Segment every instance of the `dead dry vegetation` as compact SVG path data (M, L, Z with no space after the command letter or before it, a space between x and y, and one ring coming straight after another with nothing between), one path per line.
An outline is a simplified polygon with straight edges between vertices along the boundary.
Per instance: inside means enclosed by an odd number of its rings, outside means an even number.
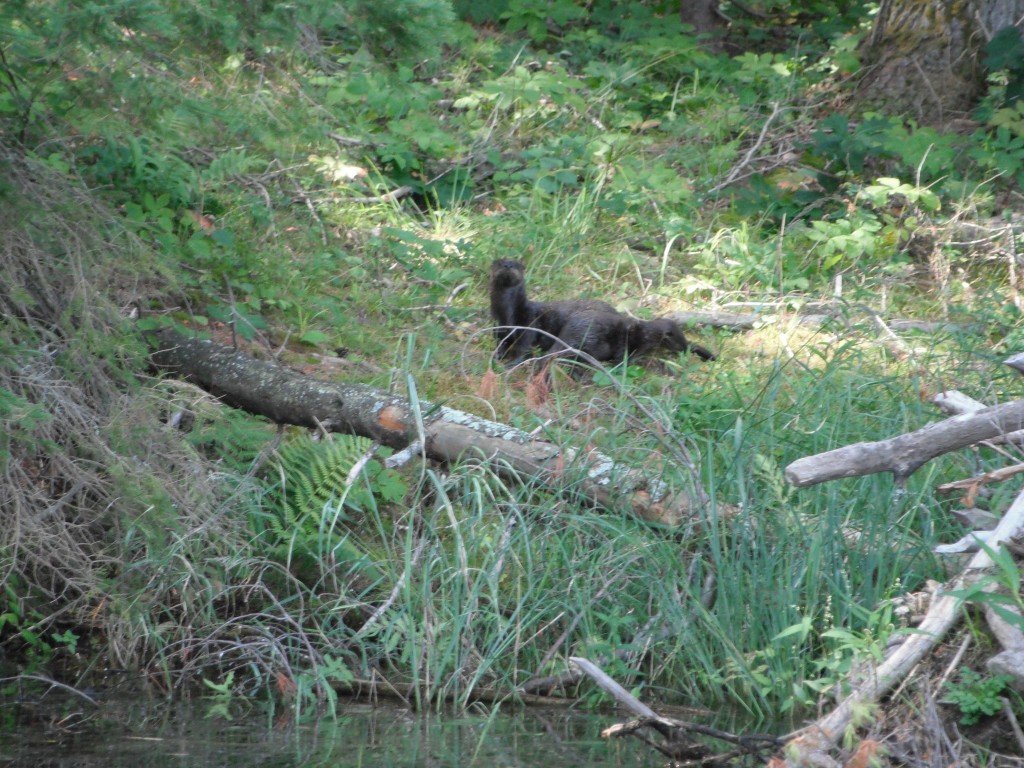
M0 161L9 190L0 229L0 345L3 349L0 382L6 428L1 440L4 476L0 486L2 574L10 605L20 612L21 638L7 637L6 646L11 659L40 652L48 634L61 627L93 635L111 667L136 668L150 662L154 649L143 623L174 619L184 632L196 618L174 593L174 583L164 583L150 552L173 546L185 557L219 541L229 547L240 542L237 521L224 511L231 496L245 491L242 483L222 474L167 425L168 409L184 406L192 410L204 396L191 388L157 381L147 375L146 349L129 320L138 299L165 282L156 261L90 195L9 147L1 147ZM137 610L141 600L152 607L152 616Z

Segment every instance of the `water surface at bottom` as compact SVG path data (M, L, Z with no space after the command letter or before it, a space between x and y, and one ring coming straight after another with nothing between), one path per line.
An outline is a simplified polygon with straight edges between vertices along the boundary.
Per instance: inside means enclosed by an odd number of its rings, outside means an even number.
M635 739L602 740L599 731L617 721L613 718L570 711L510 708L486 715L423 714L390 704L339 703L337 719L323 718L312 724L275 726L264 716L250 715L229 720L215 714L219 710L204 700L177 702L142 697L103 699L95 707L80 698L52 694L32 702L0 700L0 765L39 768L135 768L195 768L269 766L280 768L427 766L431 768L507 768L556 766L562 768L634 768L665 765L665 759Z

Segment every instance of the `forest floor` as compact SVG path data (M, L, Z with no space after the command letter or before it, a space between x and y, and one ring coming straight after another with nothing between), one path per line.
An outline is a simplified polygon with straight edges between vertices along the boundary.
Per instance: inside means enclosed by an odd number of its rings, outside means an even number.
M914 634L894 612L899 600L957 572L935 548L963 536L965 508L1001 516L1019 491L1019 478L946 493L939 486L1019 461L1016 446L976 445L931 460L900 483L888 472L795 488L784 471L795 460L851 444L891 438L942 418L933 395L957 388L989 406L1019 396L1019 376L1001 363L1022 344L1019 242L1024 123L997 83L956 134L873 113L843 115L849 68L867 17L843 16L769 44L748 29L744 54L715 53L638 4L625 28L576 20L561 31L451 21L447 43L407 60L321 28L238 17L245 45L187 4L135 21L135 34L110 38L109 26L26 24L0 12L23 35L0 63L14 94L0 105L3 218L0 222L0 506L11 523L1 533L0 646L25 675L44 670L72 686L85 680L74 669L134 668L167 693L207 688L296 714L335 712L337 693L367 679L404 692L412 707L466 706L484 696L513 698L535 679L566 674L570 657L587 657L650 706L689 706L739 714L740 729L813 721L863 659L881 659L896 639ZM162 328L203 336L315 378L366 385L506 423L558 445L596 450L677 488L702 489L701 514L680 525L650 524L613 503L598 510L575 494L468 459L442 464L422 456L389 467L390 451L371 441L276 425L223 405L195 384L155 375L144 335ZM944 639L884 706L859 713L835 754L860 766L882 744L892 765L998 764L1022 748L1008 723L1024 715L1024 698L984 665L993 648L978 607L965 604L966 627ZM630 318L686 317L686 337L716 352L714 362L672 352L545 380L537 363L510 368L497 359L486 287L493 259L522 259L534 299L602 299ZM585 679L554 692L596 709L611 701ZM1011 558L992 570L1011 604L1021 600ZM42 64L57 49L65 62L59 76Z

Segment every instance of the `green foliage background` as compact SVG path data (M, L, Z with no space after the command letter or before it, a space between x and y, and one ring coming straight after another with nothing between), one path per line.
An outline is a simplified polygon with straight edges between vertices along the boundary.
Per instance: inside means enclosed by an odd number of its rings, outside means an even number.
M886 601L943 573L931 547L960 531L933 486L998 461L988 450L935 460L898 489L883 475L794 490L781 470L800 456L915 429L936 417L924 396L954 385L989 403L1016 391L997 361L1021 343L1013 208L1024 176L1024 124L1010 36L992 41L990 91L969 131L946 132L883 115L835 111L868 21L862 3L772 3L773 25L738 20L731 31L743 50L730 56L701 44L657 3L492 2L451 6L439 0L268 3L8 1L0 9L0 192L5 204L0 456L19 515L32 516L74 490L75 514L61 512L72 537L92 504L109 519L79 550L83 571L35 570L22 557L54 540L0 540L7 595L0 598L0 643L31 665L49 664L81 636L172 688L200 681L277 703L292 680L298 712L328 707L355 678L385 677L424 704L469 703L480 690L510 693L533 676L563 672L568 655L589 655L646 698L720 707L759 722L809 712L862 654L877 654L898 626ZM387 471L371 445L312 445L308 434L284 434L175 383L149 380L137 331L170 324L271 354L323 376L364 381L474 410L682 478L664 441L686 442L713 503L685 532L666 531L502 479L475 464L441 468L422 462ZM704 367L682 358L611 372L579 387L561 383L539 410L526 402L523 372L500 372L496 394L477 394L491 365L485 290L490 260L523 257L537 296L600 296L639 316L706 307L758 313L750 332L694 331L721 359ZM68 440L59 401L24 373L44 357L70 386L103 402L85 418L96 444ZM52 299L36 292L41 266L67 255L72 277ZM879 332L895 316L944 321L929 331ZM56 459L68 474L91 468L79 484L37 484ZM809 311L828 316L815 330L798 320ZM76 588L40 589L47 577Z

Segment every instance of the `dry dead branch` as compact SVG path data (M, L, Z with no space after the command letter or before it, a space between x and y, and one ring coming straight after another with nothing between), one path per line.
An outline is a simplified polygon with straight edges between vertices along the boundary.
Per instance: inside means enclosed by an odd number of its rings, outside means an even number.
M945 453L1003 434L1024 428L1024 401L1019 400L983 409L973 413L962 414L915 431L882 441L858 443L794 461L785 470L785 478L793 485L801 487L836 479L890 471L899 483L928 461Z
M941 493L947 493L959 490L971 490L990 483L1001 482L1024 472L1024 462L1007 467L1002 467L982 474L978 476L950 482L939 485L936 490Z
M951 584L949 588L938 593L920 626L878 666L871 670L863 682L853 691L830 713L797 732L787 746L785 765L795 767L819 764L836 745L853 722L855 712L866 705L875 702L908 674L911 669L927 654L956 623L960 615L961 599L947 594L952 591L962 589L977 580L994 563L986 550L976 553L964 570ZM993 551L1004 542L1019 534L1024 526L1024 491L1015 500L987 541Z
M782 741L772 736L759 734L749 735L738 735L705 725L663 717L631 694L593 662L580 657L570 657L569 661L616 701L621 706L639 716L637 720L613 725L602 732L602 737L607 738L631 735L639 738L647 744L675 761L685 760L725 764L730 759L740 754L749 754L764 757L771 751L782 745ZM708 736L740 747L738 753L726 755L713 755L710 746L695 739L697 735ZM652 741L641 733L647 727L660 735L661 741Z

